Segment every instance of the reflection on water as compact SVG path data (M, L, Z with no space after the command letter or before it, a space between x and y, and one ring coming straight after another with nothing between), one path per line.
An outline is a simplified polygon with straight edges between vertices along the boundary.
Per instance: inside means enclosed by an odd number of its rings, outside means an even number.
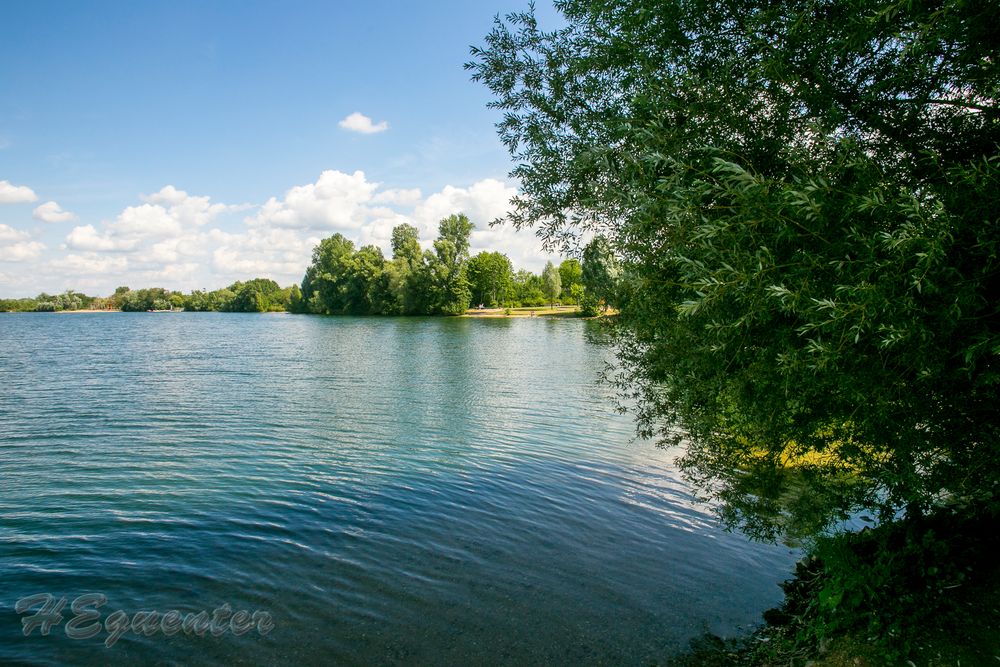
M632 439L631 423L611 409L606 389L594 383L605 355L590 324L576 320L323 318L281 315L191 314L0 315L0 662L126 664L138 660L171 664L201 663L646 664L665 661L704 629L731 635L781 597L776 584L789 570L792 554L721 532L680 480L668 453ZM124 634L111 650L102 645L106 636L70 641L62 628L24 639L14 602L40 591L71 598L92 591L107 595L105 611L247 609L267 610L275 620L273 632L216 636Z

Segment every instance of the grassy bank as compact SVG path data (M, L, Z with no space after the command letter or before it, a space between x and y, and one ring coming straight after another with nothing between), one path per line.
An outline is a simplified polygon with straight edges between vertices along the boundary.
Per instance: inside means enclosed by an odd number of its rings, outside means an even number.
M487 308L481 309L469 308L462 317L492 318L513 317L579 317L581 314L578 306L535 307L495 308Z
M902 665L925 667L1000 665L1000 535L1000 517L995 510L979 505L896 522L857 533L820 539L797 566L794 578L782 585L786 596L782 606L764 613L766 624L746 639L728 642L712 637L701 637L679 664L725 667L820 667Z

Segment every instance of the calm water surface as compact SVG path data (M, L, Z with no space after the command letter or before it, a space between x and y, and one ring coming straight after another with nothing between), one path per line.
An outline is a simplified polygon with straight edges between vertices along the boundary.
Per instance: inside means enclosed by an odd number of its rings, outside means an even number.
M632 422L611 409L606 390L594 382L607 354L592 323L572 320L363 319L270 314L0 314L0 664L667 664L699 632L734 634L781 598L776 583L787 576L794 556L785 548L758 545L719 530L679 479L670 453L631 439ZM69 604L48 636L23 637L16 599L43 591L71 600L90 591L107 595L102 621L113 611L211 611L221 606L270 612L275 627L269 634L144 636L128 632L110 649L105 631L86 641L66 638Z

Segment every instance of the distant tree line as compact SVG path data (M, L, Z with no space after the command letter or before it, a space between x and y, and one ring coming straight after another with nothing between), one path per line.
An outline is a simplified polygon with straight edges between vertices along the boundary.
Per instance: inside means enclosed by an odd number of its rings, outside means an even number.
M136 312L140 311L181 309L190 311L213 312L282 312L288 310L293 291L298 290L294 287L281 288L273 279L257 278L245 282L237 281L225 288L212 291L196 290L186 294L159 288L131 290L127 287L119 287L111 298L114 305L124 311Z
M596 314L608 301L617 275L614 257L604 239L597 239L584 251L584 263L569 258L556 267L550 261L540 275L524 270L515 271L509 258L502 253L485 251L470 257L469 250L473 225L465 215L459 214L442 219L432 250L422 250L418 240L418 230L407 223L393 228L391 243L392 257L387 259L376 245L357 248L340 233L325 239L316 247L299 291L293 290L290 305L291 312L326 314L433 315L456 315L465 312L470 306L497 307L524 307L563 304L580 304L585 314Z
M100 298L69 290L59 295L52 295L41 293L33 298L9 299L0 299L0 312L53 312L65 310L77 310L95 307L94 302Z
M41 294L35 298L0 300L0 311L33 312L110 308L130 312L173 310L228 312L278 312L367 315L460 315L471 306L489 308L538 307L557 304L579 305L583 315L595 315L614 301L620 270L608 242L602 237L595 238L582 252L582 261L569 258L557 266L548 261L541 274L514 269L510 259L502 253L485 251L470 257L470 238L474 225L464 213L441 219L433 250L421 249L417 228L405 223L394 228L391 237L392 258L386 258L380 248L371 244L356 249L353 242L338 233L320 242L314 249L311 262L300 285L282 287L272 279L257 278L212 291L195 290L187 294L158 287L133 290L122 285L110 297L95 297L72 291L57 295Z

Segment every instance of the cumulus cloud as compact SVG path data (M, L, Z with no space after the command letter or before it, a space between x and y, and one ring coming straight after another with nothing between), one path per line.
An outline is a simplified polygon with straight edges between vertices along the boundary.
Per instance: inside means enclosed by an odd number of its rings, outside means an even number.
M180 233L183 227L178 219L170 214L163 206L150 204L143 204L138 206L127 207L113 222L108 225L108 229L116 236L135 239L160 237L174 235Z
M389 126L385 120L378 123L373 123L372 119L358 112L354 112L343 119L339 122L339 126L346 130L363 134L370 134L379 133L387 130Z
M26 186L16 186L5 180L0 180L0 204L5 203L23 203L36 201L38 198L32 189Z
M5 243L29 238L29 233L16 229L4 224L0 224L0 243Z
M33 218L48 223L54 223L69 222L74 220L78 217L73 213L68 211L64 211L55 201L49 201L33 209Z
M36 241L25 241L4 246L0 246L0 261L19 262L37 258L45 247L45 245Z
M168 185L155 194L141 196L147 203L164 207L168 215L176 220L182 227L201 227L211 222L222 213L229 211L236 211L245 209L247 205L229 205L218 203L212 204L209 196L193 196L182 190L178 190L173 185Z
M27 233L4 224L0 224L0 262L20 262L37 258L45 247L41 242L28 240L31 236Z
M148 239L178 236L187 229L201 227L213 221L221 214L229 210L238 210L243 207L231 207L224 204L212 204L208 196L192 196L185 192L168 185L156 193L140 197L147 203L125 208L114 221L106 226L111 235L127 239Z
M111 274L121 274L128 268L128 261L126 257L102 255L94 252L79 254L72 254L50 261L50 267L72 276Z
M418 187L411 189L388 189L378 193L372 198L372 203L381 203L398 206L411 207L416 205L422 200L422 192Z
M374 243L389 255L392 228L400 224L410 224L417 227L423 246L428 247L437 234L439 220L452 214L465 213L476 225L471 238L472 251L498 250L507 254L516 266L539 271L546 261L558 257L541 251L541 241L529 230L519 232L508 226L489 227L491 221L506 216L511 198L516 194L515 186L492 178L483 179L465 187L447 186L425 198L419 189L381 189L378 183L368 181L363 172L357 171L350 175L337 171L324 171L315 184L294 187L280 200L272 198L245 222L254 230L310 230L325 236L338 231L360 246ZM234 270L239 266L247 270L257 266L290 271L291 264L249 259L243 262L235 251L248 253L248 257L256 256L254 249L245 246L237 248L231 245L214 255L214 265L217 270ZM308 262L308 252L302 248L299 273Z
M213 229L210 236L217 246L212 255L212 268L216 273L233 277L269 276L287 282L298 282L310 260L313 247L320 241L318 237L303 238L298 232L288 229L249 229L245 234L232 234Z
M208 196L194 196L169 184L102 223L75 225L65 238L62 257L21 265L18 276L31 272L47 277L61 289L64 284L108 294L118 284L167 287L172 289L217 288L238 280L267 276L285 285L299 281L319 240L338 231L359 246L373 244L390 256L392 228L402 223L417 226L422 245L428 249L436 235L439 220L455 213L466 213L476 225L471 238L472 253L493 249L507 254L516 267L540 271L546 260L554 257L541 252L541 241L529 230L517 232L508 226L489 227L491 220L504 216L517 189L512 184L490 178L459 186L449 185L426 195L416 188L383 188L360 171L348 173L328 169L312 183L291 187L282 197L272 197L243 220L243 227L231 225L236 221L223 215L248 208L213 202ZM0 261L36 260L45 247L23 231L0 224ZM48 202L37 208L51 213L66 214L62 209L47 207ZM13 280L0 280L0 286L14 286Z
M143 248L147 255L164 258L176 255L181 237L209 224L225 211L242 210L243 206L230 206L223 204L212 204L208 196L193 196L168 184L157 193L140 197L147 203L127 207L113 220L106 223L102 232L90 224L74 227L64 241L70 250L95 252L110 251L135 251L145 243L153 243L152 248Z
M508 210L510 200L516 193L516 188L505 184L498 180L487 178L479 181L466 188L446 186L439 192L433 194L414 208L414 217L427 231L436 231L438 220L454 213L463 212L477 224L477 228L482 229L495 219L504 216Z
M100 234L92 224L74 227L67 236L65 240L66 245L69 249L85 251L116 251L133 249L137 244L136 239L125 239L106 234Z
M317 229L355 231L362 227L369 213L367 206L379 184L368 182L363 171L356 171L351 175L335 170L323 171L316 183L291 188L280 201L272 197L261 208L257 215L247 219L249 225L259 227L273 227L291 229Z

